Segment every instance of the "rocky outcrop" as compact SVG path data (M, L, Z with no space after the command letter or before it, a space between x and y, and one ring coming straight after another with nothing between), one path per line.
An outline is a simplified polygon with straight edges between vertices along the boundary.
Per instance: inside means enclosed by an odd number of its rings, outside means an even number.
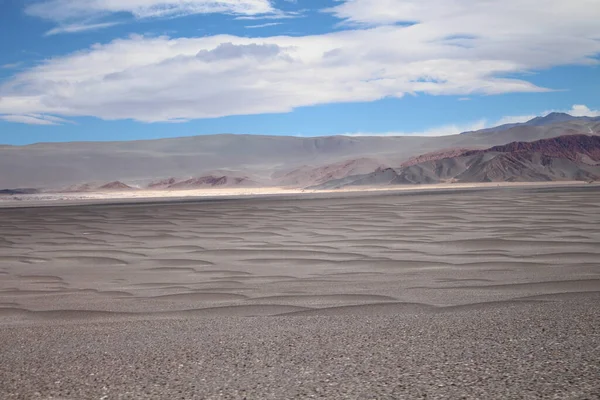
M103 185L98 188L98 190L116 190L114 191L123 190L133 190L134 188L122 182L118 181L114 181Z
M210 175L186 180L169 185L167 189L188 189L212 187L248 187L257 186L257 183L248 178L242 177L216 176Z

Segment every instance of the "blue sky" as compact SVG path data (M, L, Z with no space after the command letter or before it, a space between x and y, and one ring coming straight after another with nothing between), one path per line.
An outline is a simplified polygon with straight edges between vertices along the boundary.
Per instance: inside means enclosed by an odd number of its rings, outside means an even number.
M472 0L343 0L339 1L289 0L0 0L0 144L24 144L42 141L125 140L221 133L238 133L309 136L343 134L406 134L441 135L518 121L551 111L565 111L577 115L600 115L600 23L600 8L595 0L492 0L484 2Z

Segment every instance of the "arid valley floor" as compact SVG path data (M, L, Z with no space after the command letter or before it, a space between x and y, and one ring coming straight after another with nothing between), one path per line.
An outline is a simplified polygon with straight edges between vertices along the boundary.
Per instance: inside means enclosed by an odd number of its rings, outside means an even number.
M222 398L275 399L298 398L362 399L433 398L533 398L594 399L600 392L600 187L593 185L575 187L493 188L335 196L182 201L142 204L89 205L0 209L0 399L55 399Z

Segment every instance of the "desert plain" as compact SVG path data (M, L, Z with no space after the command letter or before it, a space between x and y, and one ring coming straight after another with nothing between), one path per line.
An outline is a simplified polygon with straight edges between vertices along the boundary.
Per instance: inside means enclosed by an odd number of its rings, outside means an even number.
M322 398L337 399L467 398L488 399L531 398L592 399L600 395L600 189L592 184L558 187L489 187L353 194L329 193L308 198L299 194L280 197L168 200L139 204L132 203L8 208L0 208L0 399L177 399L241 398L254 399Z

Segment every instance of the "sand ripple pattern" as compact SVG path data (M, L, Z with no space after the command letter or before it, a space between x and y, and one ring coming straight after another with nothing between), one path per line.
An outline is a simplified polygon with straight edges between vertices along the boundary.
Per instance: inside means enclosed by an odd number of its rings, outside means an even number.
M376 194L335 198L205 201L156 204L0 209L0 321L49 318L129 318L146 315L298 315L432 313L474 305L510 304L536 297L600 291L600 190L594 187L584 188L470 190L433 193Z

